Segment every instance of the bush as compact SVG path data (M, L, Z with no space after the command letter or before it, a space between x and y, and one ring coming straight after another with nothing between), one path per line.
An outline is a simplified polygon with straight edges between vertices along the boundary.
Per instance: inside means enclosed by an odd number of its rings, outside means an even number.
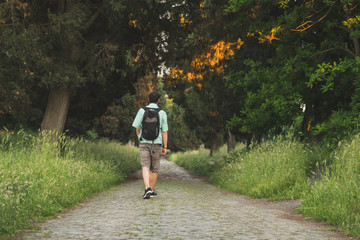
M318 220L325 221L331 224L333 224L346 231L351 235L360 236L360 179L360 166L359 162L360 156L360 135L357 135L352 141L344 144L340 149L335 152L335 158L334 162L331 166L331 177L329 172L324 176L323 181L316 183L313 188L305 193L299 211Z
M100 135L109 138L118 140L126 144L129 140L135 141L136 137L135 132L131 126L132 123L137 112L136 103L136 99L134 95L126 94L121 99L115 100L113 104L107 108L106 112L100 119L101 127L101 131Z
M40 221L47 217L53 216L64 208L72 206L93 194L104 190L122 181L127 174L140 168L139 155L137 148L126 147L114 142L89 142L67 139L63 144L62 155L57 150L55 145L42 139L40 145L40 139L36 137L29 138L24 134L25 147L21 147L19 135L7 137L2 134L2 141L6 143L6 147L0 148L0 227L0 236L12 236L22 229L29 228L33 221Z
M359 123L358 116L354 115L352 112L348 111L338 110L340 111L333 112L330 118L326 121L316 126L315 135L322 137L322 143L326 148L330 150L334 150L338 147L338 143L342 140L349 139L355 130L357 131L357 127Z

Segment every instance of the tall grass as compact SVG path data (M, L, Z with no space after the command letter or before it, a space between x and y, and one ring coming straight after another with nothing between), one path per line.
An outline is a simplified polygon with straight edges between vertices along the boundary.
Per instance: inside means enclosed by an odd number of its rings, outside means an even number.
M269 198L274 200L283 199L291 199L300 197L301 193L307 186L307 180L311 165L308 151L306 151L304 145L295 141L282 139L267 143L249 150L240 147L234 152L228 155L225 151L220 152L210 159L208 151L179 153L173 155L169 159L197 174L208 176L211 182L227 190L258 198Z
M222 157L226 155L226 148L224 145L219 151L215 153L213 157L209 157L210 151L207 149L194 150L185 152L178 152L170 155L169 160L172 161L181 166L200 176L209 176L214 171L217 164L217 160Z
M300 212L315 219L327 222L345 231L349 234L360 237L360 135L356 135L351 142L343 143L342 147L330 153L326 149L305 145L299 142L288 139L280 139L262 144L249 150L245 149L239 149L229 154L220 153L210 159L207 151L199 151L173 154L170 159L180 165L198 174L208 176L211 182L225 189L256 198L270 198L270 200L293 199L301 199Z
M331 224L333 224L346 231L351 235L360 236L360 136L356 135L352 141L344 144L339 150L335 152L335 159L331 166L331 175L329 171L325 175L323 181L316 183L311 190L305 193L299 210L306 215L310 216L318 220L326 221Z
M221 187L231 191L236 192L256 198L268 198L276 200L283 199L291 199L300 197L301 190L306 187L307 175L309 164L306 151L303 145L298 142L290 140L277 140L274 142L270 142L261 146L256 147L250 151L244 152L234 161L227 164L222 168L215 171L210 180Z
M0 152L0 237L11 236L26 228L29 228L34 221L40 221L45 218L53 216L64 208L72 206L93 194L104 190L122 181L127 175L140 167L138 149L130 147L126 147L114 142L89 142L78 140L67 139L62 142L64 146L61 155L55 145L45 139L40 139L35 136L24 133L11 136L8 134L0 136L1 143Z

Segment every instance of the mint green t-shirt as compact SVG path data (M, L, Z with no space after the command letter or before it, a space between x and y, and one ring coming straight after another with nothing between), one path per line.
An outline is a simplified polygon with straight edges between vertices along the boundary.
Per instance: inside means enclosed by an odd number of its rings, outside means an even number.
M162 134L160 133L168 131L167 114L162 110L159 111L160 130L159 137L154 140L154 144L163 144L162 139ZM142 124L143 116L145 111L142 107L138 112L132 124L133 127L136 128L140 129L139 137L141 137L142 130ZM151 103L146 107L151 108L159 108L156 103ZM139 139L140 141L140 143L152 143L152 141L151 140Z

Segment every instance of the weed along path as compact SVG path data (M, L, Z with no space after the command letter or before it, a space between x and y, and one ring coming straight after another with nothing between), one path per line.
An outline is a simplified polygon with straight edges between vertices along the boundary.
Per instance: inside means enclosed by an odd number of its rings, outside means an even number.
M296 201L290 201L275 203L270 203L264 200L255 200L221 190L201 179L191 176L188 172L169 161L162 160L157 187L158 197L146 200L142 200L143 188L140 172L136 173L126 182L108 191L102 193L49 221L40 225L41 231L25 234L21 239L159 239L317 239L352 239L340 233L330 231L325 225L311 221L307 221L302 217L295 214Z

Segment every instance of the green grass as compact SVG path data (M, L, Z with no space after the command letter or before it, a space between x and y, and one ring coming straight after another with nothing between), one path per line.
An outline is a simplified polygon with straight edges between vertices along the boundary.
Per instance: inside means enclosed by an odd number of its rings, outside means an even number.
M360 136L358 135L350 142L344 144L339 150L335 152L335 159L331 166L331 176L328 172L322 181L316 183L309 191L304 194L301 205L299 210L304 214L318 220L325 221L336 226L351 235L360 236Z
M290 199L299 198L301 193L307 184L307 173L309 165L307 158L307 153L303 145L295 141L289 140L278 140L274 142L270 142L254 148L249 151L240 152L236 160L230 162L221 168L215 171L210 180L221 187L228 190L250 196L256 198L270 198L271 200Z
M279 140L253 148L250 152L241 145L236 151L229 154L225 153L226 147L210 159L208 151L201 151L173 154L170 159L178 164L195 173L201 175L208 176L211 182L227 190L258 198L269 198L274 200L298 198L303 190L307 185L307 176L309 165L308 154L303 145L297 142L289 140Z
M196 150L185 152L178 152L170 155L169 160L174 162L180 166L185 167L183 168L187 169L200 176L207 176L210 172L211 174L213 166L211 160L209 156L209 150L203 149L205 150Z
M227 149L225 145L219 149L219 151L214 154L213 157L210 157L210 152L208 149L192 150L192 151L172 153L168 159L172 161L190 171L200 176L205 176L210 177L210 176L217 167L218 169L218 164L220 163L220 159L223 159L227 154Z
M300 212L317 220L325 221L334 226L334 228L344 230L347 234L359 237L360 233L360 135L356 135L351 142L344 143L342 147L332 152L313 146L305 145L297 141L286 139L280 139L262 144L249 150L241 147L228 155L223 151L211 158L207 150L171 154L170 160L197 174L208 176L210 181L221 188L256 198L267 198L271 200L294 199L301 199ZM319 165L328 170L324 172L317 171L316 180L313 173Z
M65 208L72 206L92 195L119 183L130 173L140 168L138 148L126 147L114 142L101 141L97 142L90 142L69 139L63 140L64 147L61 154L53 144L27 133L11 134L0 134L1 145L0 153L0 237L14 236L24 229L30 228L33 222L41 221L48 217L52 217Z

